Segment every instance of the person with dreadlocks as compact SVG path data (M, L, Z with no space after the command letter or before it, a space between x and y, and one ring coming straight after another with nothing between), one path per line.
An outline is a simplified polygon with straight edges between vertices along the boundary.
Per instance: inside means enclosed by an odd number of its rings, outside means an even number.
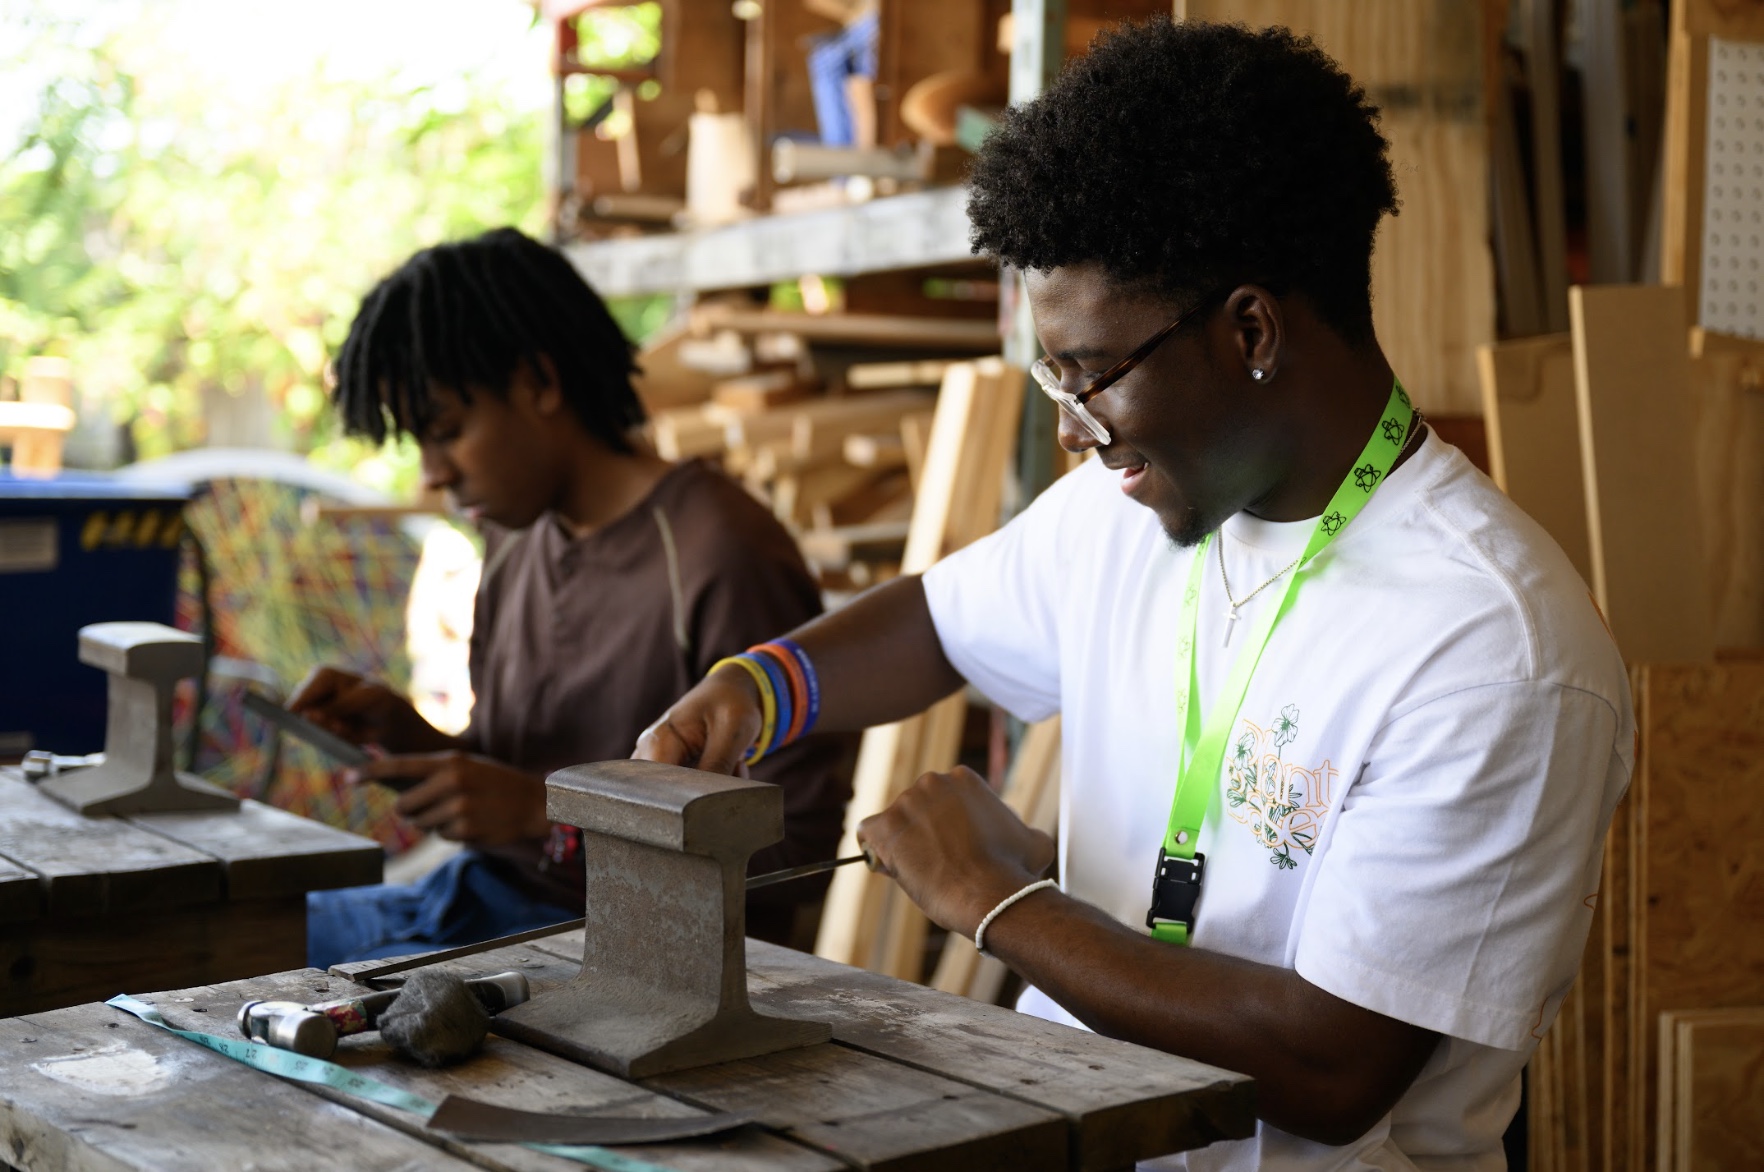
M1421 420L1380 349L1370 313L1370 260L1377 223L1397 205L1387 146L1365 93L1314 45L1291 32L1161 19L1102 38L1037 100L1007 111L976 157L968 209L977 248L1022 272L1045 357L1031 373L1060 407L1061 444L1094 454L1005 527L918 576L896 579L792 634L818 677L823 729L899 720L968 682L1026 721L1062 715L1062 806L1058 842L1025 826L974 773L929 774L859 828L858 838L933 920L1003 960L1030 984L1018 1008L1254 1076L1260 1124L1255 1136L1140 1165L1164 1169L1499 1169L1527 1058L1573 980L1591 919L1604 831L1632 768L1635 730L1623 662L1572 565L1546 534ZM727 770L753 739L765 693L747 672L722 667L688 693L638 742L638 756Z
M334 403L348 431L379 442L396 433L418 441L425 484L444 491L489 533L469 655L474 704L468 728L458 737L437 730L387 684L329 666L316 669L289 700L291 709L358 743L377 745L389 754L353 771L355 779L397 784L397 811L415 825L468 847L418 884L313 893L309 899L309 961L314 967L468 943L581 916L585 879L579 831L547 823L544 777L560 767L624 756L646 723L714 663L820 612L820 597L791 537L744 489L699 461L670 465L645 446L636 433L645 416L632 384L633 349L600 299L562 256L511 228L419 252L367 294L335 363ZM779 869L831 856L842 830L850 737L812 737L756 766L753 775L785 789L786 838L752 860L756 871ZM749 899L748 924L753 935L785 942L808 930L825 881L776 885Z

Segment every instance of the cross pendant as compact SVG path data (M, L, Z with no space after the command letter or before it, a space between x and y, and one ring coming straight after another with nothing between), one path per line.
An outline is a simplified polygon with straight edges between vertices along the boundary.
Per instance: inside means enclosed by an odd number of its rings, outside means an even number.
M1237 607L1230 607L1225 614L1226 623L1222 645L1228 647L1235 624L1238 620Z

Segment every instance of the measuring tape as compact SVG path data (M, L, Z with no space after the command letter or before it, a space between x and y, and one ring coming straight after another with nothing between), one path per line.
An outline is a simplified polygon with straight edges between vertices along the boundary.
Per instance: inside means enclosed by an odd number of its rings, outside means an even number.
M419 1096L355 1072L334 1063L253 1042L179 1029L166 1022L154 1006L127 995L118 995L106 1004L126 1011L141 1020L229 1058L265 1072L292 1080L322 1085L396 1109L429 1117L439 1105ZM594 1146L529 1143L522 1146L609 1172L675 1172L670 1168Z

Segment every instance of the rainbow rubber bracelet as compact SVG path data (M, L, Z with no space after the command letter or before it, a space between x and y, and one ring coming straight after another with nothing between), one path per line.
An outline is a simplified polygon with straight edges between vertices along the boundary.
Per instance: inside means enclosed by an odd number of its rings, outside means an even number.
M762 753L760 747L770 742L776 726L777 705L770 678L761 666L751 659L740 656L731 656L714 663L708 675L713 674L725 665L737 664L752 677L761 694L762 706L762 728L758 741L750 748L744 762L750 765L758 761Z
M793 640L786 638L771 640L766 646L779 647L788 652L801 671L805 689L804 703L807 709L799 735L807 735L816 726L820 712L820 688L816 671L807 653Z
M770 644L761 644L750 648L747 654L754 655L776 666L786 681L791 701L791 719L787 722L780 717L781 730L779 744L768 751L793 742L801 736L807 715L807 692L805 683L802 678L800 668L789 654Z
M792 691L787 672L772 656L746 652L740 658L755 661L767 675L775 691L777 715L772 739L762 739L754 762L767 756L789 740L788 732L793 726L793 718L795 706L792 702Z

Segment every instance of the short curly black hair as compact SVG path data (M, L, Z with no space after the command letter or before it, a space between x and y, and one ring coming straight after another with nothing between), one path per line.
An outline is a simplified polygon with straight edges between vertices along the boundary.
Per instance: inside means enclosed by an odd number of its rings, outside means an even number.
M1157 18L1104 35L1035 101L1008 111L975 160L968 208L974 249L1020 269L1041 270L1093 262L1125 286L1155 290L1177 302L1238 281L1303 292L1326 323L1352 344L1371 340L1370 260L1376 226L1398 207L1387 142L1377 128L1378 109L1336 63L1311 41L1284 30Z
M504 398L520 363L536 369L542 358L551 362L566 402L588 431L616 452L631 451L629 431L645 422L645 412L633 386L634 349L598 295L560 252L507 227L419 251L367 293L335 362L333 401L348 431L378 442L395 433L421 437L438 410L431 385L448 388L469 402L474 387Z

